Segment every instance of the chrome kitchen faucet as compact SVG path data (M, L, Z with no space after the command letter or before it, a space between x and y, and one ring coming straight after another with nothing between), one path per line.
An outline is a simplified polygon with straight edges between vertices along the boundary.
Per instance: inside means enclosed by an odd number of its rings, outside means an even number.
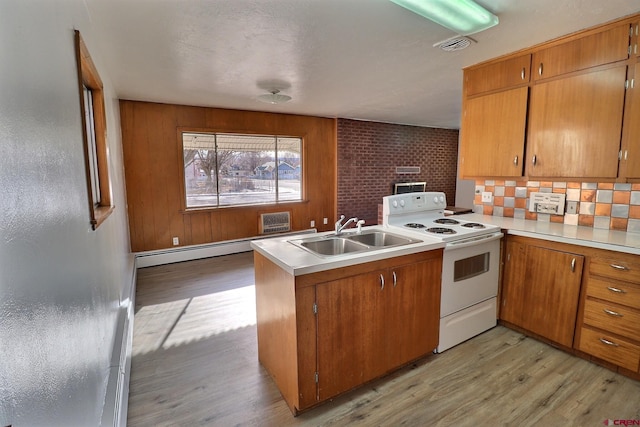
M343 225L342 222L345 218L345 215L341 215L339 220L335 223L335 235L340 235L343 229L347 227L349 224L358 222L358 218L356 217L349 218Z

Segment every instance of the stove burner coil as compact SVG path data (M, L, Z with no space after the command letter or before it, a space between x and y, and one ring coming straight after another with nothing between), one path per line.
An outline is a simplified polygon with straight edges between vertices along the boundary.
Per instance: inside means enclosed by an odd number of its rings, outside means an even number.
M421 228L425 228L426 226L422 224L418 223L408 223L404 225L406 226L405 227L417 229Z
M484 229L485 227L483 224L479 223L467 223L462 225L464 227L474 229Z
M451 225L455 225L459 224L459 221L455 220L456 219L444 218L440 218L435 220L432 222L439 224Z
M425 231L432 233L437 234L456 234L456 231L450 228L442 227L431 227L433 228L429 228Z

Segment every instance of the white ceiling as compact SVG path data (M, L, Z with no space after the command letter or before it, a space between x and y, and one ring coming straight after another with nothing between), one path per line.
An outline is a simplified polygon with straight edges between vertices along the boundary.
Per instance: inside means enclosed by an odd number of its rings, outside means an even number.
M347 118L448 128L459 128L463 67L604 22L640 11L640 1L633 0L477 0L500 18L499 26L471 36L479 42L459 52L448 53L433 47L434 43L453 37L455 33L385 0L85 0L96 32L100 56L120 99ZM256 96L277 88L294 99L285 104L274 105L258 102Z

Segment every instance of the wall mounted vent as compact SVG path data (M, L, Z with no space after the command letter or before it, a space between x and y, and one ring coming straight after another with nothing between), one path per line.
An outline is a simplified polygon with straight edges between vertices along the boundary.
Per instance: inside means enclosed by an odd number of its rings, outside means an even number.
M396 169L396 173L399 174L419 174L421 170L420 166L397 166Z
M278 212L276 213L266 213L260 215L259 230L259 234L266 234L284 232L290 231L290 212Z

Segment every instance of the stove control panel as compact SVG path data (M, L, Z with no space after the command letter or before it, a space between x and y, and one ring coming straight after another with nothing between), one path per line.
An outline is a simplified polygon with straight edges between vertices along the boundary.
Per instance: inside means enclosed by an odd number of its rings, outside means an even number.
M405 214L428 211L434 211L443 210L446 206L446 197L444 193L438 192L418 192L414 193L409 193L386 196L383 199L383 216Z

